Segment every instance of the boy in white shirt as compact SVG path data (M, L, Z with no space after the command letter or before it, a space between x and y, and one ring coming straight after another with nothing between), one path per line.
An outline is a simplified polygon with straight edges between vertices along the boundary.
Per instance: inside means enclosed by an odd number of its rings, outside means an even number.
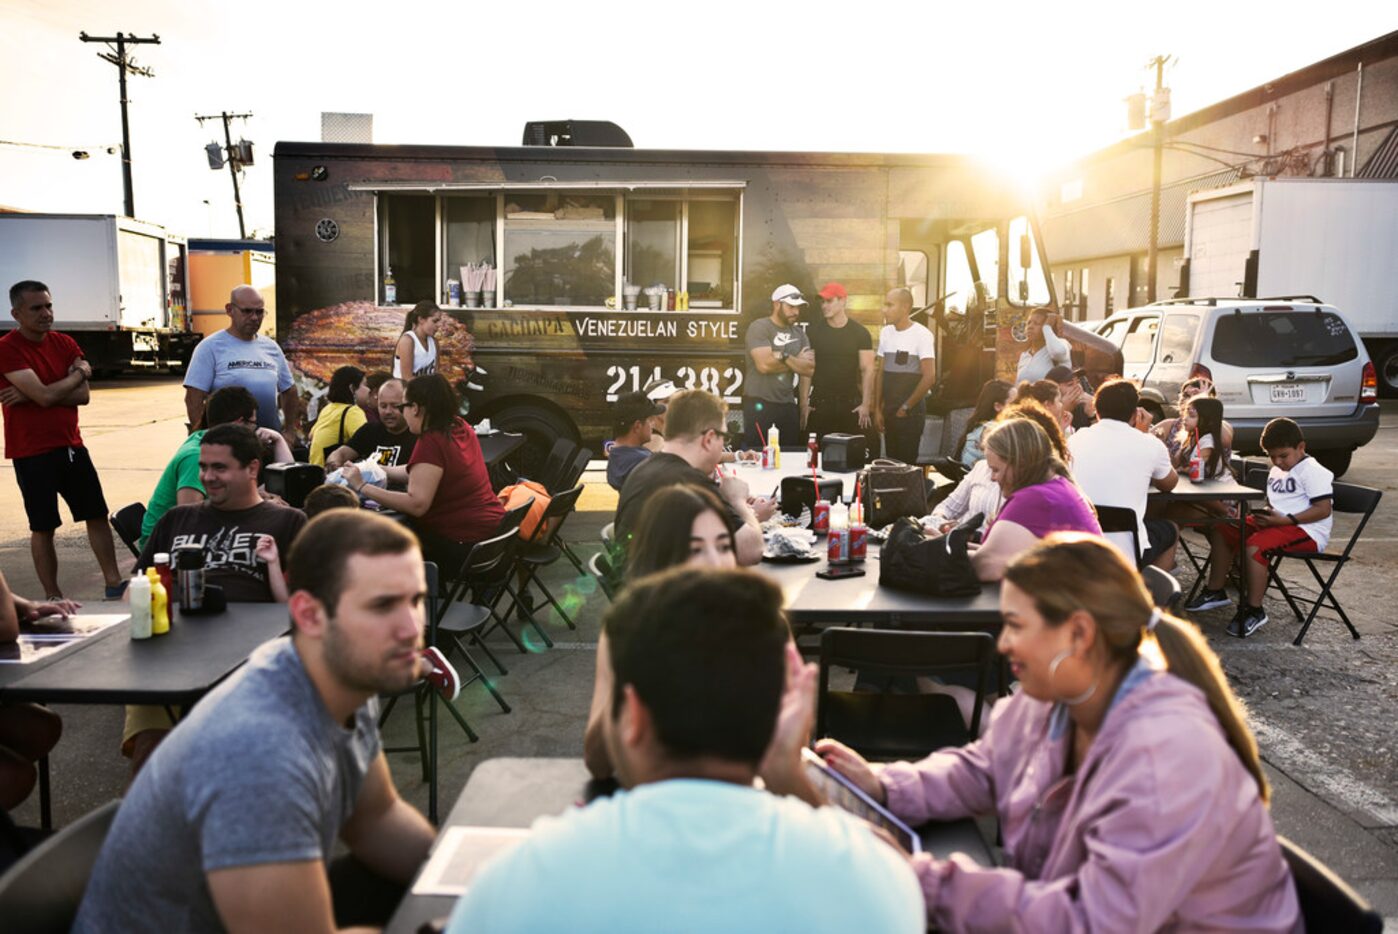
M1240 606L1226 630L1232 635L1245 639L1269 621L1261 605L1267 585L1268 554L1279 549L1295 552L1321 552L1327 546L1332 527L1333 473L1306 454L1304 437L1298 424L1287 417L1270 420L1262 432L1261 443L1273 465L1267 480L1268 505L1248 515L1246 547L1251 561L1247 563L1248 603ZM1217 525L1211 533L1212 549L1208 585L1187 608L1191 612L1225 605L1229 602L1223 587L1239 543L1237 529L1232 525Z

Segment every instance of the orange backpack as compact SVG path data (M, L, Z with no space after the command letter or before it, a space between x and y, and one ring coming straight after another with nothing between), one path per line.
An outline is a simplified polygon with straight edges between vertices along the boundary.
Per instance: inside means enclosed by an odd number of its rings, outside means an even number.
M506 511L517 508L533 497L533 501L519 529L519 537L521 541L531 541L541 536L544 529L543 518L551 502L551 496L542 484L531 480L521 480L502 489L499 494L500 502Z

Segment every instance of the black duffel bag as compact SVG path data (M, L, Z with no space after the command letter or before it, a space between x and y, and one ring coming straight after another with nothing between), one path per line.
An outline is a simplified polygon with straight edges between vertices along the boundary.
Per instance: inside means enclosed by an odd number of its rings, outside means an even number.
M983 522L983 514L979 514L941 537L928 537L918 521L907 517L897 519L880 551L880 585L937 597L974 596L980 592L982 586L972 565L967 547L971 537Z

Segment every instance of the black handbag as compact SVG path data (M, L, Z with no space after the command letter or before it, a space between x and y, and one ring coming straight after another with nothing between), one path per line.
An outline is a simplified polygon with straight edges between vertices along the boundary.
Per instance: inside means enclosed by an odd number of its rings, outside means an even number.
M881 458L875 460L860 473L861 493L865 524L871 529L881 529L901 517L920 517L929 513L925 477L922 468L908 465L896 460Z
M880 585L932 596L945 597L974 596L980 592L982 586L972 565L967 547L969 540L983 522L984 514L979 514L941 537L929 538L918 521L904 517L895 522L880 552Z

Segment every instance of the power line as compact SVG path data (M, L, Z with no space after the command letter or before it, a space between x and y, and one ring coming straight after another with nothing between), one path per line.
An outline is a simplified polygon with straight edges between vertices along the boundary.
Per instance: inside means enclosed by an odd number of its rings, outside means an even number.
M85 32L80 32L80 42L101 42L108 46L109 51L97 53L99 58L117 66L119 79L119 98L122 126L122 142L121 146L125 215L135 217L134 198L131 167L131 151L128 112L127 72L147 77L155 77L152 68L137 65L127 50L127 45L160 44L161 40L155 33L148 39L120 32L112 37L90 37Z

